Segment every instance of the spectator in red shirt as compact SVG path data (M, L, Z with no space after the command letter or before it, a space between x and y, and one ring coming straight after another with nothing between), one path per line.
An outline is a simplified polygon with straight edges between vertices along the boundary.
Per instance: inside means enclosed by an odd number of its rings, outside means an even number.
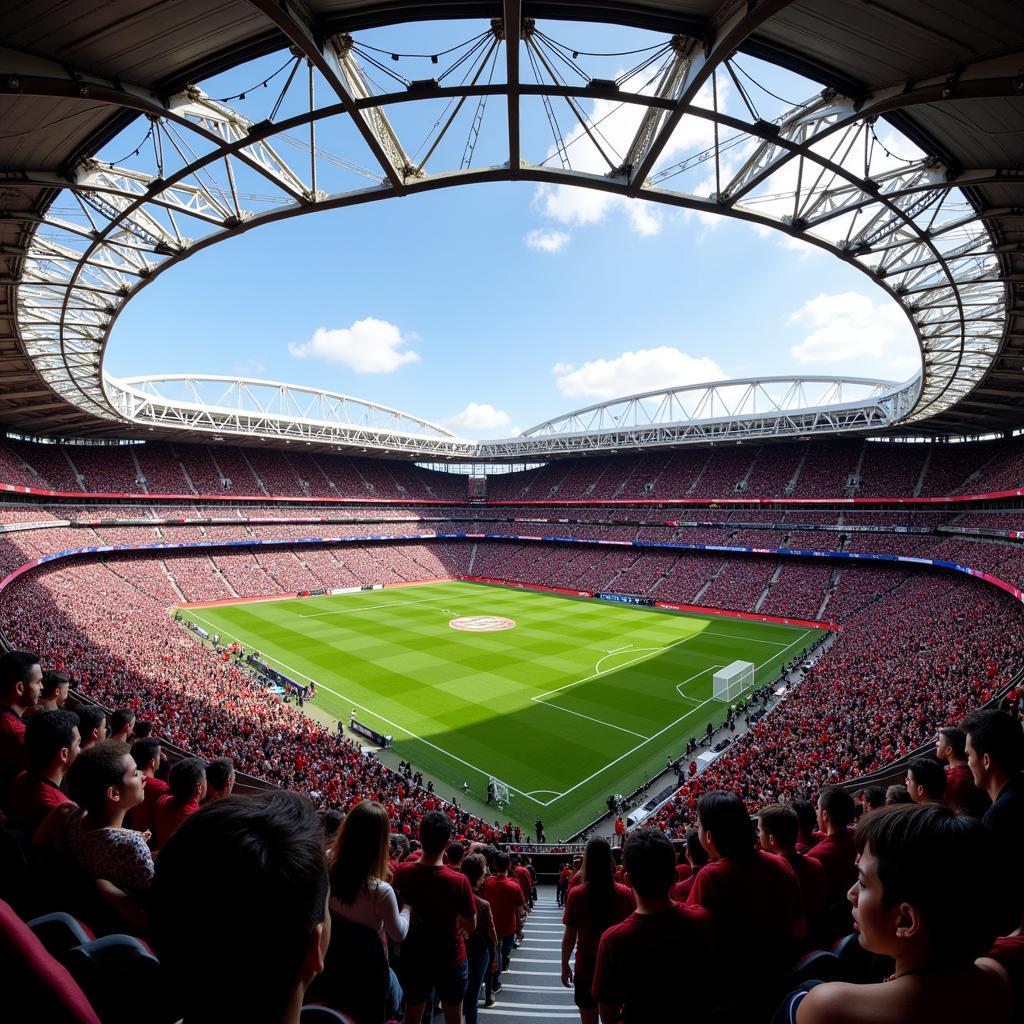
M131 812L131 826L144 832L153 830L156 806L159 799L169 791L168 783L156 775L164 760L160 740L151 737L134 742L131 748L131 755L143 777L144 787L144 802Z
M525 899L520 885L508 875L510 860L509 854L500 850L493 856L493 873L485 882L483 894L492 909L499 945L499 956L498 969L492 981L491 990L496 993L501 990L501 973L507 970L516 934L521 928L525 913Z
M601 1024L649 1024L671 1016L667 1005L674 998L685 1002L687 1019L699 1020L709 1016L712 1008L716 959L710 915L700 907L679 905L669 898L669 890L676 878L674 850L664 833L649 828L632 831L623 847L623 860L638 908L629 916L604 932L598 948L592 992L599 1005Z
M939 762L929 757L919 757L911 760L908 765L905 784L913 803L943 802L946 784L946 773Z
M42 687L42 673L37 655L22 651L10 651L0 657L0 806L5 805L8 789L17 775L29 766L25 747L26 713L35 708L38 703Z
M80 720L79 726L82 738L81 749L86 750L95 743L104 740L107 736L107 716L105 711L97 705L86 705L79 708L77 712Z
M319 821L310 800L283 790L264 796L240 796L206 806L182 825L160 853L151 892L151 920L162 967L168 974L183 1005L185 1024L213 1021L263 1021L278 1024L298 1024L305 990L323 968L331 932L324 846ZM197 945L205 937L226 935L230 930L230 941L218 943L216 971L197 970Z
M811 801L799 798L793 800L791 804L799 819L799 829L797 847L797 851L802 854L806 854L808 850L819 842L822 836L818 829L818 820L815 806Z
M688 903L690 894L699 872L709 861L708 853L700 843L699 835L697 829L688 829L684 838L684 854L690 874L684 878L679 878L679 866L677 865L677 881L673 886L670 893L672 899L683 904Z
M168 777L169 791L158 799L154 810L152 846L154 850L160 849L184 820L198 811L206 792L206 764L199 758L192 757L180 760L173 765Z
M29 767L16 778L9 792L9 816L11 825L32 834L54 807L71 801L60 788L64 775L77 756L80 745L77 714L67 711L37 711L29 720L26 730L25 743Z
M527 909L533 907L533 880L529 870L522 862L522 857L514 852L511 856L512 874L522 890ZM521 927L517 937L522 938Z
M910 1024L938 1020L968 1020L975 1024L1001 1024L1009 1019L1009 991L1004 981L973 963L990 948L997 931L997 916L1002 878L992 870L994 851L992 839L981 824L938 803L886 807L866 815L856 827L855 847L859 854L858 877L849 894L861 946L871 952L895 959L895 971L883 984L826 983L791 997L784 1011L799 1024ZM951 899L949 865L956 865L956 893Z
M824 870L819 863L796 851L799 821L791 805L775 804L762 808L758 813L758 839L762 849L786 862L796 875L799 885L807 934L803 947L807 949L820 948L824 941L824 929L826 917L826 886Z
M570 892L563 917L564 931L561 947L561 982L566 988L573 986L575 1003L579 1010L582 1024L598 1024L598 1005L592 994L594 970L598 946L602 935L607 929L623 920L632 913L636 905L632 890L614 881L615 864L608 841L600 836L589 839L583 858L582 882ZM576 951L574 967L570 966L570 958L575 947Z
M207 787L204 802L208 803L231 795L235 784L235 770L231 758L221 757L209 762L206 766L206 775Z
M825 871L826 882L827 924L830 938L849 931L849 910L846 894L856 878L856 852L850 827L856 811L852 797L838 786L828 785L820 791L816 807L819 828L824 838L807 851L807 855L820 863Z
M966 750L966 734L957 726L948 726L940 729L937 734L936 745L936 756L947 763L946 782L943 800L960 813L981 819L991 802L987 794L976 786L968 762Z
M476 925L476 909L471 884L464 874L450 870L442 861L451 833L451 821L443 811L429 811L420 822L421 859L398 865L393 884L402 902L411 905L414 913L409 932L403 945L400 975L407 1002L404 1024L420 1024L428 997L433 993L441 1003L447 1024L460 1024L463 1001L468 983L468 971L463 932L472 932Z
M745 963L744 970L735 980L723 1001L724 1011L757 1020L766 1015L782 994L776 987L795 958L795 953L807 934L798 881L790 865L756 847L755 832L744 804L736 794L717 790L702 796L697 805L700 841L710 856L710 863L698 873L689 898L689 904L704 907L711 915L722 963Z

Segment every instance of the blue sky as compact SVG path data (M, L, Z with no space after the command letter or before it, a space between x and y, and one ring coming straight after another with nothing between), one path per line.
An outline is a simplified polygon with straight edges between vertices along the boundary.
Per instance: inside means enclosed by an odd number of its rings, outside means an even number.
M724 377L811 372L906 379L917 368L917 345L899 309L863 275L823 252L725 218L707 218L576 190L509 183L448 189L275 223L209 248L166 272L129 303L114 329L105 366L113 376L178 372L233 373L322 387L378 401L443 423L467 437L497 437L591 402L650 388ZM454 23L362 34L359 38L396 51L431 51L469 37L482 26ZM581 26L544 26L573 47L618 50L651 44L658 36ZM766 87L796 101L816 92L814 84L744 57L742 64ZM211 96L225 96L247 88L283 63L280 54L201 85ZM477 163L500 159L504 113L497 101L484 120ZM402 139L419 139L436 115L407 104L393 118ZM525 118L524 157L538 161L552 148L541 116ZM356 139L325 131L319 143L368 167L372 160ZM233 104L257 121L274 97L273 87ZM637 58L591 60L590 73L608 77ZM456 127L441 165L457 163L468 131ZM103 151L111 159L139 141L137 124ZM393 66L412 79L438 70L407 60ZM145 166L142 155L128 166Z

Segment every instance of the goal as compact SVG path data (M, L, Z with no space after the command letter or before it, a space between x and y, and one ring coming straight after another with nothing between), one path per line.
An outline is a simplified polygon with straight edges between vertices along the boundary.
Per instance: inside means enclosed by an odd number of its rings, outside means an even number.
M509 788L507 784L493 777L488 779L489 796L493 796L493 800L500 806L507 805L511 799Z
M739 661L734 662L715 672L713 678L713 698L721 701L730 702L744 691L754 685L754 666L751 662Z

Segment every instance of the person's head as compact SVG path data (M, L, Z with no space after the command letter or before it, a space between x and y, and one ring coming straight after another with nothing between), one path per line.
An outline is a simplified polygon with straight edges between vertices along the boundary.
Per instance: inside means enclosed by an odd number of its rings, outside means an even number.
M346 904L353 904L357 897L374 879L387 880L390 874L389 859L390 822L387 810L380 802L365 800L355 805L346 815L330 849L328 859L332 891L337 899Z
M588 840L584 853L581 874L581 881L593 889L611 890L614 883L615 866L610 845L604 837L593 837Z
M684 841L686 860L694 871L707 864L710 859L707 851L701 844L698 830L690 828L686 831Z
M227 757L222 757L213 760L207 764L205 769L207 786L206 795L207 800L221 799L231 794L235 783L235 772L232 760Z
M474 889L478 889L486 874L487 867L485 857L478 853L473 853L466 856L461 860L460 869L463 874L467 877L471 885Z
M630 834L623 845L622 860L630 884L638 897L651 900L666 898L677 877L675 869L675 855L670 841L660 830L643 828L635 830Z
M112 712L109 722L109 729L111 738L129 742L131 738L136 716L133 711L126 709L117 709Z
M895 957L916 950L918 963L954 967L967 965L990 948L998 929L1000 873L993 869L997 856L990 833L978 822L938 803L885 807L863 816L855 831L855 841L858 852L858 880L849 892L861 945L872 952ZM956 866L956 894L951 898L950 866Z
M795 798L791 803L800 823L800 834L803 839L808 840L818 828L816 807L813 801L801 798Z
M850 794L838 786L826 785L819 793L816 808L819 831L827 835L843 831L851 824L855 816L855 804Z
M42 690L42 672L37 654L23 651L10 651L0 656L0 702L14 709L20 714L38 705Z
M93 744L105 739L107 735L107 719L106 712L97 705L85 705L79 709L80 729L82 740L82 750L86 749Z
M937 731L935 752L937 757L941 760L949 762L962 762L966 760L966 736L963 730L956 726L946 726Z
M144 794L142 777L127 745L115 740L103 740L81 750L68 771L67 786L70 797L89 814L101 817L127 811L142 802Z
M908 765L905 784L913 802L920 803L942 800L945 792L946 778L944 770L939 762L929 757L911 759Z
M159 740L152 737L135 741L130 748L131 754L141 772L148 777L153 777L159 769L162 757L161 745Z
M136 719L133 729L133 733L136 739L145 739L151 737L153 733L154 725L153 721Z
M329 843L334 840L344 820L345 816L343 812L337 809L331 809L320 810L318 815L324 835L325 842Z
M299 1004L308 985L321 970L330 938L330 919L327 907L328 883L322 833L315 810L308 799L284 790L261 796L234 796L204 806L174 832L160 852L150 893L150 920L161 965L182 997L185 1020L279 1020ZM217 948L217 971L200 970L203 936L224 936Z
M865 812L876 809L885 805L886 792L884 787L878 786L868 786L862 791L861 796L862 807Z
M81 739L78 726L78 716L73 712L61 710L37 711L29 720L25 735L26 754L30 770L37 774L50 776L55 774L62 778L79 753Z
M57 711L63 706L67 699L70 687L70 677L64 672L53 670L43 672L40 699L39 703Z
M906 786L901 784L892 784L886 788L885 802L885 806L891 806L903 804L909 804L914 802Z
M737 794L724 791L713 791L703 795L697 802L698 829L700 841L713 859L748 857L754 848L754 832L750 818L742 801Z
M182 758L172 765L168 777L169 792L177 805L182 806L191 802L200 802L205 795L206 789L206 765L202 759L196 757Z
M758 813L758 839L761 847L768 852L777 854L790 853L795 850L799 831L799 821L795 812L791 806L778 803L763 807Z
M498 875L503 875L508 873L510 866L510 859L508 853L503 850L497 850L493 856L493 872Z
M988 789L992 783L999 784L1019 772L1024 764L1024 737L1020 724L1004 711L980 710L968 714L959 724L966 736L965 747L969 766L977 788Z
M454 869L458 869L463 859L464 853L464 847L462 843L458 841L453 841L447 844L445 855L447 864Z
M419 835L425 857L433 858L442 854L451 836L451 823L447 815L439 811L429 811L423 817L420 824Z

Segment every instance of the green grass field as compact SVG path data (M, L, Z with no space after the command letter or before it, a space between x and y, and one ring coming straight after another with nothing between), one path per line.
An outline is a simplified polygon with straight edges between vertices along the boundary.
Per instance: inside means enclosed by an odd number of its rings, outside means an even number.
M294 678L317 680L317 705L345 723L354 706L361 721L394 737L393 764L402 757L441 782L440 794L460 793L463 780L470 784L470 809L480 809L489 775L508 784L513 797L502 817L531 828L538 814L545 822L548 838L565 837L600 814L608 793L628 793L681 753L688 736L701 736L708 720L722 721L725 705L711 698L713 670L738 659L755 663L758 683L776 678L779 666L816 640L816 630L705 615L683 614L474 583L449 582L333 596L184 609L184 615L208 630L260 650L269 662ZM499 616L513 619L515 627L495 632L462 632L448 625L460 616Z

